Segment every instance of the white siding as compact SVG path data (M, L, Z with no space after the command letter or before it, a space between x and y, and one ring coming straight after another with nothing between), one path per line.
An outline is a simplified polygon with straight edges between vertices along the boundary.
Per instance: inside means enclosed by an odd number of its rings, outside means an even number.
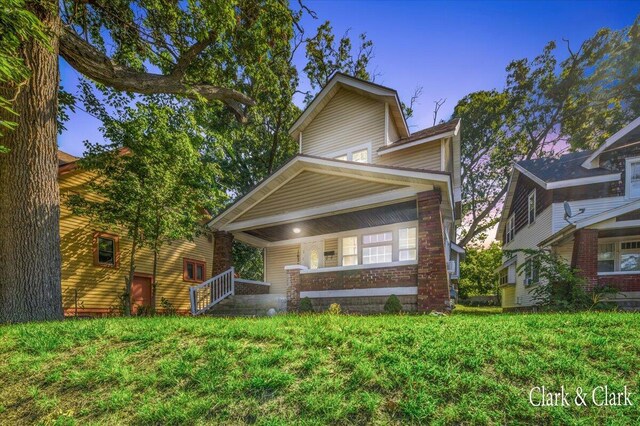
M376 163L378 158L377 150L384 145L385 133L385 107L383 102L363 96L342 88L336 94L325 107L302 132L302 154L321 156L331 156L339 151L371 143L372 151L372 158L369 162Z
M605 198L586 200L571 201L570 204L573 215L577 214L581 208L585 208L585 213L575 216L575 220L582 220L594 215L619 207L632 201L623 197L609 197ZM557 232L569 224L564 219L564 208L563 203L555 203L552 205L553 213L553 225L552 229L553 233Z
M299 263L298 254L299 245L288 246L270 247L266 248L266 281L271 284L270 293L275 294L286 294L287 282L287 274L283 267L289 265L294 265Z
M552 208L548 208L537 215L535 223L531 225L526 226L519 231L511 242L503 246L503 250L533 249L537 248L538 243L551 236ZM516 277L515 294L513 298L517 302L515 306L530 306L535 304L529 289L524 287L524 276L519 272ZM521 265L525 262L526 256L524 253L518 251L516 265Z
M382 155L378 157L380 164L403 167L416 168L437 171L441 171L441 144L439 140L433 142L419 145Z

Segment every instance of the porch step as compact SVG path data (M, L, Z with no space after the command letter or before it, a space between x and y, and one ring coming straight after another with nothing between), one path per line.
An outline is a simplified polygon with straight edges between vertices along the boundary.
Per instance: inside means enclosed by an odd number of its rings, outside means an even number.
M278 313L286 311L286 296L277 294L265 294L263 295L238 295L230 296L215 305L204 314L219 317L244 316L266 316L269 309L274 308Z

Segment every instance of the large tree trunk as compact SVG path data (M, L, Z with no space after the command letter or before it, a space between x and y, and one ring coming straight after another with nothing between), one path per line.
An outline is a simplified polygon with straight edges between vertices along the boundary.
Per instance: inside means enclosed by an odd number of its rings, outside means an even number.
M59 226L59 201L56 127L58 76L58 36L53 30L50 36L50 50L38 43L31 41L24 43L21 54L32 73L16 95L16 89L4 89L3 93L9 98L15 97L14 108L19 115L10 117L19 124L15 131L7 131L0 142L11 150L8 154L0 154L0 323L62 319L63 315L61 299L61 264ZM58 29L57 2L51 2L47 11L33 5L33 11L43 22L47 28ZM9 118L3 110L0 115L4 119Z

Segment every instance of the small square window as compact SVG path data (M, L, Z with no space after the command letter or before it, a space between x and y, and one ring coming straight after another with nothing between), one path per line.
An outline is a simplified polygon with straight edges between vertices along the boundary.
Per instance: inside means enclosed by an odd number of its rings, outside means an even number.
M195 282L201 282L205 280L205 275L206 263L201 261L190 259L183 259L183 277L184 281Z
M118 267L119 249L119 237L116 235L99 232L94 233L93 246L93 262L95 266L110 267Z

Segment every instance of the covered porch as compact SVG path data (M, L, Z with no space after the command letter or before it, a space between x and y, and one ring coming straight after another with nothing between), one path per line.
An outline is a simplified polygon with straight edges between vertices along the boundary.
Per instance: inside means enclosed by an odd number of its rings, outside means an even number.
M390 294L398 295L406 311L445 310L450 308L451 277L457 278L459 248L453 247L451 241L455 228L450 177L447 173L373 165L303 156L298 156L215 219L209 224L214 230L214 267L216 272L222 272L234 265L230 250L235 239L264 250L264 281L269 284L269 293L285 295L288 310L296 310L301 299L307 297L320 309L331 303L339 303L355 312L378 312Z

